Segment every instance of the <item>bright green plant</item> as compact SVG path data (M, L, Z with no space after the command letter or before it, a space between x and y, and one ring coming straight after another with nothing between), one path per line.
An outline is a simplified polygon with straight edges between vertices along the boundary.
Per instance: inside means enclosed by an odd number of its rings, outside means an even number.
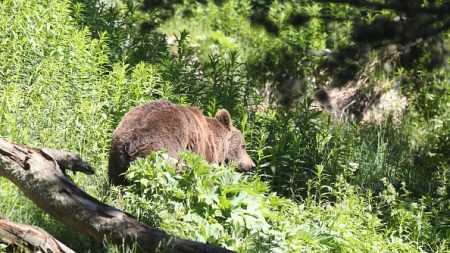
M165 37L146 26L145 21L158 19L158 15L154 13L143 12L139 10L140 5L139 1L130 0L116 1L84 0L72 0L71 11L74 20L81 29L88 28L93 38L97 39L104 36L108 45L108 57L113 62L124 62L132 66L137 64L142 61L153 62L158 62L161 56L167 51L167 47Z
M133 183L121 192L120 204L140 219L163 229L175 235L201 241L206 241L242 252L268 252L335 251L350 252L354 250L367 252L382 251L414 252L423 246L414 243L414 238L404 234L400 236L385 228L382 221L371 211L373 199L372 194L361 194L360 189L347 183L343 177L339 177L335 185L325 185L323 179L327 177L322 166L316 166L315 177L309 181L308 200L303 204L297 204L287 199L277 196L269 191L268 185L255 176L245 175L235 172L231 168L207 164L204 159L190 153L182 153L183 163L176 165L177 161L162 154L152 153L148 158L137 160L127 172L127 178ZM336 199L334 203L328 201L329 195Z

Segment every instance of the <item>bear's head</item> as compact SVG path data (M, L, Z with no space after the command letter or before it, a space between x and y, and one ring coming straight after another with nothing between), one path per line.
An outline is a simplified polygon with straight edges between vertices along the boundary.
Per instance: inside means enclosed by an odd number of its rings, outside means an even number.
M215 118L227 128L230 132L229 138L227 144L228 148L225 153L225 164L236 163L237 167L237 171L243 172L252 170L256 167L254 163L246 151L246 147L244 138L242 133L232 125L231 121L231 117L228 111L223 108L216 113Z

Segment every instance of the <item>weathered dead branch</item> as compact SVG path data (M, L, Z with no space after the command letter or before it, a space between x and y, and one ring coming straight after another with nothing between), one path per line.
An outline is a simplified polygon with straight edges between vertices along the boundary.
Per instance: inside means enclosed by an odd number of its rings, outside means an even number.
M12 222L4 218L0 218L0 242L7 245L6 251L17 252L15 251L19 249L27 249L31 252L43 252L66 253L76 253L65 245L54 238L48 233L40 228L33 226L22 224Z

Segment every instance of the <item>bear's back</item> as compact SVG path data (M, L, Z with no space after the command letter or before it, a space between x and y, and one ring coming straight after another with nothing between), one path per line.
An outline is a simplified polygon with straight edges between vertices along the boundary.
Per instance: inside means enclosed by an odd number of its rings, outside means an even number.
M168 101L162 100L155 101L151 101L138 106L133 108L128 112L126 114L122 119L115 131L115 135L120 134L125 131L131 130L138 126L142 126L148 122L148 118L153 114L165 108L174 107L174 105Z

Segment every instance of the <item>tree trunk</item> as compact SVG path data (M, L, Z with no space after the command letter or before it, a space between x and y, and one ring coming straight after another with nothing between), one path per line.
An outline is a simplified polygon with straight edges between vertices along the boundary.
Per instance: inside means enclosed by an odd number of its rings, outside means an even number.
M172 252L183 252L187 253L194 252L233 252L210 244L200 243L171 236L162 231L140 222L122 211L103 203L92 197L77 187L62 171L60 166L74 166L73 162L64 161L74 157L69 153L56 155L56 161L50 149L37 150L13 144L0 140L0 176L7 178L20 188L25 194L30 199L39 207L68 226L90 237L100 243L106 238L109 242L118 245L136 243L140 252L154 252L159 245L167 245L172 248ZM81 159L74 165L88 166ZM78 172L83 169L75 168Z

